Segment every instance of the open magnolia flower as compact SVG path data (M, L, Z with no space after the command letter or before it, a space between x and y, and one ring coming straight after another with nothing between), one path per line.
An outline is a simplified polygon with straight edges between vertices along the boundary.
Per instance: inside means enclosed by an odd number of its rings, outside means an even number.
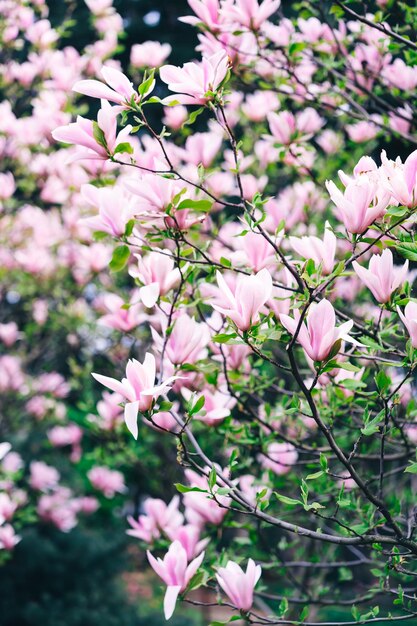
M160 384L155 386L156 367L155 358L151 353L146 353L143 365L135 359L129 360L126 367L126 377L119 381L113 378L94 373L91 374L96 380L106 387L120 394L128 401L125 405L124 416L127 427L136 440L138 436L138 430L137 419L139 411L145 412L151 409L156 398L167 391L171 386L172 382L178 378L178 376L172 376Z
M170 619L175 609L176 602L179 594L185 590L188 584L200 566L204 558L204 551L188 564L188 559L187 552L180 542L176 540L171 545L164 558L155 558L148 550L147 554L150 565L158 575L167 585L164 602L164 611L166 620Z
M261 566L257 564L250 558L245 573L238 564L232 561L228 561L226 567L220 567L216 576L217 580L220 586L226 594L235 607L243 611L249 611L253 603L253 596L254 588L259 580L262 572Z
M109 101L125 107L129 108L131 100L136 101L140 99L138 92L134 88L128 77L118 70L109 66L103 66L101 70L101 74L105 80L106 84L96 80L85 80L77 81L73 87L73 91L92 97ZM148 95L153 89L155 82L153 79L144 95Z
M355 261L352 264L355 271L361 280L370 290L379 303L387 303L390 299L393 292L402 285L406 278L409 264L408 259L402 267L395 267L393 263L393 256L391 250L385 249L381 255L373 255L370 260L368 269L364 268Z
M220 295L215 304L212 305L215 310L230 318L240 330L244 331L248 330L251 326L259 321L259 312L272 295L272 277L268 270L264 268L255 275L239 277L236 286L234 293L228 286L221 273L217 271L217 281L220 291Z
M168 85L169 90L175 92L175 96L170 96L163 101L167 104L172 103L176 101L181 104L198 105L203 105L210 101L211 97L206 95L209 91L216 91L226 76L229 66L229 59L225 51L221 50L208 57L204 57L200 63L191 62L185 63L183 67L176 67L172 65L166 65L161 67L159 71L162 81Z
M306 317L307 323L303 322L299 325L301 315L299 310L294 311L294 318L284 314L280 315L281 324L294 336L299 326L299 331L297 335L297 340L301 345L309 357L314 361L324 361L329 356L338 340L344 340L358 346L362 345L348 334L353 325L353 321L349 320L336 328L336 318L335 311L331 303L328 300L324 299L317 304L313 302Z

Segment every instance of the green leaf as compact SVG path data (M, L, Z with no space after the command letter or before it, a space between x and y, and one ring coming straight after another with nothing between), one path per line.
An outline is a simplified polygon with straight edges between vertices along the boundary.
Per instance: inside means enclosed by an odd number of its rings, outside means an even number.
M213 202L209 200L201 200L185 199L176 207L178 210L185 209L190 209L196 212L210 212Z
M407 259L413 261L417 261L417 243L408 242L402 243L396 246L395 245L395 250L402 256Z
M114 156L115 155L119 153L124 153L133 154L134 151L132 146L127 142L123 142L123 143L118 144L114 152Z
M321 470L314 473L310 474L306 477L306 480L313 480L320 477L321 476L325 473L323 470Z
M413 462L415 463L411 463L404 471L407 473L410 473L417 474L417 462Z
M274 492L274 494L279 501L283 503L291 505L291 506L298 505L302 504L301 501L282 495L276 492Z
M391 383L391 381L390 377L386 374L384 370L380 370L376 376L375 377L375 382L377 386L379 392L382 394L388 389Z
M215 467L213 465L210 472L208 480L208 483L210 491L214 491L213 490L216 485L217 479L217 475Z
M127 237L128 237L132 234L134 226L135 226L135 221L136 220L132 219L127 222L124 235Z
M234 339L238 336L236 333L231 333L229 334L223 333L221 334L213 335L212 340L217 343L227 343L229 340Z
M283 617L288 612L289 608L289 606L287 598L284 597L281 601L278 608L278 613L279 617Z
M204 107L201 107L191 113L186 121L183 123L182 127L186 126L187 125L193 125L199 115L204 111Z
M107 150L107 143L104 132L102 131L97 122L93 121L93 136L96 142Z
M139 93L142 97L149 93L153 88L154 78L154 70L152 70L148 78L144 78L146 79L139 85L138 90Z
M384 417L384 413L382 410L376 417L371 420L365 422L365 426L361 429L362 434L366 436L370 436L374 434L379 431L379 425Z
M184 485L180 483L174 483L175 488L176 488L179 493L187 493L192 492L207 493L207 491L197 487L191 487Z
M222 256L220 259L220 264L224 266L225 267L230 268L232 265L231 261L228 259Z
M205 398L203 394L202 396L200 396L192 408L188 411L189 415L193 415L199 412L203 407L205 403Z
M114 272L118 272L122 270L125 266L130 256L130 248L126 245L121 245L114 250L109 266L110 270Z
M164 401L160 402L158 410L162 412L165 412L170 411L173 405L173 403L166 400L162 400Z

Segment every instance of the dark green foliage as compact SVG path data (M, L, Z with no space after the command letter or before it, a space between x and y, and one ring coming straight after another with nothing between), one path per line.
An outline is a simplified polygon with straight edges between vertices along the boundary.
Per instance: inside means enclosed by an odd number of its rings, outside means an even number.
M138 626L142 623L137 617L136 610L128 601L120 578L121 571L126 567L122 533L90 532L76 529L67 535L50 528L39 528L26 532L23 540L17 547L13 558L0 570L0 623L4 626Z

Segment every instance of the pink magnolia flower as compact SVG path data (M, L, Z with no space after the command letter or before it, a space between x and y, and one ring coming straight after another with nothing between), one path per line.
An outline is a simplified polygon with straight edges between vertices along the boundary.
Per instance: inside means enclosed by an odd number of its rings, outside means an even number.
M396 58L393 62L385 67L382 72L382 76L389 84L406 91L413 91L417 85L417 66L410 66L405 63L403 59Z
M398 306L397 307L398 313L410 336L411 342L413 347L417 349L417 302L409 301L405 307L404 314Z
M147 41L141 44L135 44L131 47L130 60L131 65L138 68L147 67L157 67L161 66L170 54L172 50L170 44L166 43L163 44L158 41Z
M323 239L313 236L304 236L300 238L294 237L289 238L290 244L295 251L302 257L306 259L311 259L318 265L322 265L323 274L330 274L334 268L337 239L332 231L328 222L326 222L326 227Z
M100 73L107 84L94 80L82 80L75 83L72 91L89 96L113 102L129 109L131 100L136 101L140 99L138 92L134 89L133 85L123 73L113 67L107 66L103 66ZM155 82L154 80L145 95L149 94L153 89Z
M361 345L348 334L353 325L353 321L349 320L336 328L336 320L335 311L331 303L324 298L319 304L313 303L310 307L307 317L307 324L304 322L301 324L297 339L309 357L314 361L324 361L329 355L337 341L341 339L355 344L356 345ZM299 324L300 316L300 311L294 310L294 318L284 314L279 315L281 322L288 331L294 335Z
M191 579L197 571L204 558L204 552L188 564L187 552L179 541L174 541L163 559L154 557L148 550L147 555L150 565L167 586L164 602L164 612L166 620L170 619L175 609L176 602L179 594L185 590Z
M9 495L9 494L5 493L0 493L0 526L6 520L10 521L13 517L14 514L18 507L17 503L13 501Z
M269 444L265 454L258 455L263 468L272 470L276 475L283 475L289 472L292 466L297 462L298 454L296 450L292 444L284 442L285 443L272 442L274 443Z
M276 11L277 11L281 3L281 0L265 0L261 3L256 0L237 0L232 6L226 5L223 10L223 14L227 20L235 22L239 25L244 26L252 30L256 30Z
M220 24L221 18L220 10L221 6L220 0L188 0L189 5L196 15L197 16L188 16L180 17L179 21L193 25L201 23L205 24L210 30L217 30Z
M168 85L169 90L175 92L176 96L170 96L163 101L168 104L176 101L181 104L204 105L213 98L206 93L216 91L226 76L229 66L229 59L225 52L222 50L208 57L206 57L199 63L191 62L185 63L182 67L178 67L171 65L162 66L159 71L162 81Z
M155 386L156 367L155 358L151 353L146 353L143 365L135 359L129 360L126 367L126 378L123 378L121 382L113 378L93 373L92 376L99 382L113 391L119 393L128 401L125 405L124 413L126 425L136 440L138 436L138 427L137 422L138 412L144 412L151 409L154 401L157 397L168 390L172 381L179 377L174 376L169 378L164 382Z
M237 563L228 560L226 567L219 568L216 578L220 586L226 594L234 606L240 610L247 612L251 609L253 602L253 595L254 589L262 573L261 566L256 564L252 559L249 559L245 573Z
M259 312L270 297L272 292L272 278L268 270L264 268L255 275L239 277L237 281L236 288L234 294L230 289L219 271L217 271L217 281L222 297L221 304L212 304L213 308L231 319L241 331L247 331L251 326L259 321Z
M177 131L188 118L188 113L186 107L179 105L178 106L168 107L164 108L164 115L162 119L163 123L168 127Z
M129 332L145 321L148 317L143 312L138 297L137 291L131 292L131 300L126 307L126 303L119 295L111 293L104 294L100 301L107 313L98 319L98 323L105 326L124 332Z
M326 186L332 200L338 209L341 218L347 231L351 233L362 233L377 219L383 216L390 200L390 193L381 188L381 184L367 175L363 174L357 178L349 181L343 194L332 181L326 181Z
M120 421L123 410L120 405L123 401L123 396L117 393L111 393L104 391L101 399L97 404L97 410L98 416L89 415L89 419L98 423L100 427L106 430L112 430Z
M117 134L117 108L112 108L110 104L103 99L101 108L98 113L97 118L97 123L99 128L102 132L105 145L97 142L94 131L94 124L92 120L78 116L77 121L66 126L61 126L52 131L52 135L55 140L65 143L74 144L85 149L83 150L77 150L75 159L92 159L107 160L114 151L118 144L125 142L132 128L132 125L127 125Z
M227 513L227 508L230 503L230 498L227 496L216 495L216 501L208 493L198 492L188 492L184 494L183 500L185 508L185 515L188 522L201 528L206 523L219 525ZM185 473L187 480L192 487L197 487L208 492L208 485L207 478L198 474L192 470L186 468ZM219 486L214 486L213 493L217 492Z
M12 346L16 342L20 335L17 324L14 322L8 322L10 323L0 324L0 340L8 347Z
M407 260L402 267L394 267L393 260L393 256L391 250L385 249L381 255L373 255L370 260L368 269L364 268L355 261L352 264L355 271L360 279L370 290L378 302L385 303L389 301L392 294L404 281L407 275L409 262Z
M15 533L14 529L9 523L0 527L0 549L11 550L21 541L21 537Z
M4 173L0 173L0 200L6 200L10 198L14 193L16 188L14 176L11 172L6 172Z
M236 403L236 400L227 393L227 391L216 390L213 392L208 389L204 389L202 393L205 399L204 405L202 409L194 418L210 426L215 426L221 422L231 414L231 410ZM181 390L183 396L187 401L192 397L192 391L184 386Z
M210 332L208 326L204 323L199 323L186 314L182 314L176 320L172 330L165 344L165 354L171 363L175 365L186 363L194 363L207 355L207 345L210 339ZM161 350L165 341L152 328L152 334L158 348Z
M384 150L381 155L382 167L382 175L386 184L388 189L399 203L407 207L412 208L416 206L417 202L417 149L407 157L403 165L399 159L392 161L388 160Z
M147 174L138 179L136 178L129 178L124 183L126 188L133 194L139 196L138 209L138 214L142 213L148 215L155 213L165 212L167 208L171 206L175 198L184 186L180 181L151 174Z
M83 430L76 424L70 424L67 426L56 426L48 432L48 438L51 444L55 447L71 446L72 447L70 459L74 462L79 461L81 457L81 440L83 436Z
M209 538L202 539L200 540L201 529L197 526L190 524L185 524L174 528L169 526L166 530L166 533L171 541L179 541L186 551L188 560L191 560L199 555L205 548L209 542Z
M149 543L161 536L161 532L166 533L169 537L169 532L179 527L183 524L183 516L179 510L179 497L175 495L168 505L162 499L147 498L143 506L144 514L140 515L136 521L131 515L127 518L131 528L125 532L129 535Z
M181 278L180 270L176 267L173 259L161 250L160 252L154 251L143 257L139 255L135 255L138 261L138 269L132 267L129 271L131 276L140 280L145 285L139 289L139 296L145 306L152 309L161 295L165 295L174 287L178 284Z
M376 136L378 131L378 127L374 123L366 121L361 121L357 123L351 124L346 126L346 131L350 140L356 143L360 143L371 140Z
M125 233L127 222L134 217L136 208L131 198L128 197L119 186L98 188L90 184L84 184L81 189L81 193L84 199L92 206L98 209L98 215L86 218L79 221L94 231L103 231L115 237L119 237Z
M72 497L72 492L66 488L60 488L53 493L42 495L38 502L37 509L37 513L42 520L52 523L63 532L68 532L77 525L77 518L76 514L79 509L78 505Z
M17 452L11 451L5 455L4 458L1 458L1 454L0 452L1 466L2 470L6 473L14 474L24 467L24 463L22 458Z
M95 466L87 474L87 476L94 488L103 493L106 498L113 498L118 493L126 493L126 486L124 482L124 477L122 473L103 466Z
M30 465L30 477L29 484L34 490L45 491L55 488L59 481L60 475L57 469L48 465L42 461L33 461Z

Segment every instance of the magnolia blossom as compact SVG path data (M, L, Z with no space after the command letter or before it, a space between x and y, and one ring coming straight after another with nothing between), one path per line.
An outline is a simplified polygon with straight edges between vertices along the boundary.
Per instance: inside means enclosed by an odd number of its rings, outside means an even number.
M171 526L166 528L166 533L171 541L179 541L186 551L188 560L192 559L199 555L206 547L210 540L210 538L200 539L201 529L197 526L190 524L185 524L185 525L174 527Z
M409 262L407 260L402 267L395 267L393 263L393 256L391 250L385 249L381 255L373 255L370 260L368 270L361 266L355 261L352 264L356 273L361 280L370 290L378 302L385 303L389 301L392 294L404 281L407 275Z
M292 444L288 443L282 443L274 442L269 444L265 454L259 455L259 460L264 468L272 470L276 475L283 475L289 472L291 468L298 460L298 453Z
M129 332L147 319L147 317L138 301L138 293L133 290L130 303L126 303L121 297L113 293L104 294L100 301L107 313L98 320L98 324L125 332Z
M84 184L81 190L83 198L92 206L98 209L98 215L82 219L81 223L87 226L94 231L103 231L115 237L119 237L125 233L127 222L134 217L136 208L131 198L128 197L119 186L99 188L89 184Z
M232 561L228 561L226 567L219 568L217 573L216 578L220 586L237 609L247 612L251 609L253 602L253 595L254 589L261 575L262 571L261 566L257 564L250 558L247 565L246 572L236 563Z
M148 550L147 555L150 565L167 586L164 602L164 612L166 620L170 619L174 611L178 595L184 591L201 564L204 558L204 552L188 564L187 552L179 541L174 541L163 559L154 557Z
M129 108L131 100L135 101L140 98L138 92L134 89L133 85L123 73L113 67L107 66L103 66L100 73L107 84L94 80L82 80L75 83L72 91L92 97L110 101ZM153 89L155 82L154 80L146 93L150 93Z
M307 259L312 259L318 265L322 265L323 274L330 274L334 268L337 239L332 231L328 222L326 222L326 227L323 239L313 236L304 236L300 238L294 237L289 238L292 248L301 256Z
M30 478L29 482L31 487L36 490L45 491L55 488L59 481L60 475L57 469L48 465L42 461L33 461L30 465Z
M231 414L231 409L236 405L236 399L230 396L230 395L227 391L215 390L214 392L204 388L203 393L205 401L202 410L194 418L203 422L209 426L215 426L221 422ZM181 389L182 396L188 401L193 395L191 390L185 387Z
M221 5L221 0L188 0L188 4L197 16L186 16L178 18L181 21L193 25L200 23L204 23L210 30L216 30L220 24L221 17L220 13Z
M160 537L162 532L167 534L182 525L183 521L183 516L178 509L179 503L179 497L175 495L168 505L163 501L159 499L151 498L146 499L143 506L144 514L139 516L136 521L131 515L127 518L131 528L126 531L128 535L142 540L148 543Z
M118 493L124 493L126 490L126 486L124 482L124 477L122 473L118 471L112 470L106 467L96 466L91 469L87 474L87 476L94 488L102 492L106 498L113 498Z
M257 30L275 11L277 11L281 3L281 0L264 0L260 3L256 0L238 0L232 5L224 4L223 13L225 18L249 29Z
M52 133L54 139L62 142L81 146L85 150L78 150L75 158L80 159L92 159L107 160L119 144L124 143L130 133L132 126L128 124L117 134L117 109L112 107L106 100L103 100L101 108L97 115L97 124L103 136L103 143L98 143L95 135L94 124L92 120L77 116L77 121L66 126L61 126L55 129Z
M414 150L407 158L403 165L399 157L395 162L388 160L384 150L381 155L382 167L382 175L387 188L398 202L406 207L413 208L417 205L417 150Z
M301 345L309 357L314 361L323 361L327 359L335 345L340 340L344 340L355 344L356 345L361 345L348 334L353 325L353 321L349 320L336 328L336 320L335 311L331 303L328 300L324 299L317 303L313 303L310 307L306 318L308 323L302 322L297 336L297 340ZM294 318L284 314L279 315L281 322L290 333L294 335L299 325L299 321L301 316L299 310L294 310Z
M225 52L222 50L210 56L205 58L199 63L191 62L185 63L182 67L178 67L171 65L162 66L159 71L162 81L168 85L169 90L175 92L176 96L170 96L164 100L165 103L176 102L181 104L204 105L213 98L206 93L216 91L226 76L229 66L229 59Z
M121 382L113 378L94 373L91 374L96 380L113 391L119 393L128 401L125 405L124 415L126 425L136 440L138 436L138 427L137 422L138 412L144 412L151 409L155 399L170 388L171 382L179 377L174 376L169 378L165 381L155 386L156 366L155 357L150 353L146 353L143 365L135 359L129 360L126 367L126 378L123 378Z
M213 308L231 319L241 331L247 331L251 326L259 321L259 312L271 296L272 290L272 278L268 270L264 268L255 275L239 277L234 294L225 281L221 273L217 271L217 281L221 294L222 299L218 300L219 304L212 304Z
M21 540L20 536L16 534L13 528L10 524L6 524L0 527L0 549L8 550L12 550Z
M186 508L185 515L188 522L201 528L206 522L217 526L221 523L227 512L227 508L230 503L230 497L217 494L215 500L207 493L190 491L184 494L183 501ZM185 474L191 487L198 487L199 489L209 491L206 476L201 476L192 470L186 468ZM213 493L217 492L219 486L214 486Z
M4 523L5 520L11 520L18 506L7 493L0 493L0 524Z
M417 349L417 302L409 301L405 307L404 314L398 306L397 307L398 313L410 336L411 342L413 347Z
M375 220L383 216L390 200L390 193L383 189L379 183L363 173L361 176L348 182L343 194L332 181L326 181L326 186L331 198L338 210L347 232L362 234Z
M207 324L197 322L186 314L182 314L177 318L171 331L165 343L165 354L171 363L175 365L186 363L194 363L207 355L207 351L206 347L210 339L210 333ZM158 348L162 350L164 345L164 341L152 328L152 334Z
M161 66L170 54L172 50L170 44L166 43L162 44L157 41L147 41L141 44L135 44L131 47L130 58L131 65L138 68L147 67L157 67Z
M162 250L158 251L154 251L143 257L139 255L135 255L138 261L138 268L131 267L129 272L132 277L137 278L145 285L139 289L139 296L145 306L151 308L155 305L159 297L166 294L181 281L181 274L180 269L176 267L173 259Z

